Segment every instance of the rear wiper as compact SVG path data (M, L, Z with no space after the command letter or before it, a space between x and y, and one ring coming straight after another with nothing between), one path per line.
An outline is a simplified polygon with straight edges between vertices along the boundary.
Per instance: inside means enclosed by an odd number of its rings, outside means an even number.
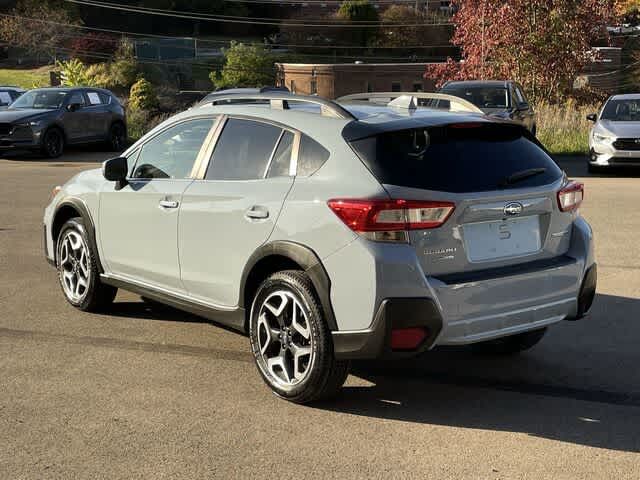
M517 183L526 179L546 172L547 169L543 167L533 168L524 170L513 174L507 177L501 182L499 186L503 187Z

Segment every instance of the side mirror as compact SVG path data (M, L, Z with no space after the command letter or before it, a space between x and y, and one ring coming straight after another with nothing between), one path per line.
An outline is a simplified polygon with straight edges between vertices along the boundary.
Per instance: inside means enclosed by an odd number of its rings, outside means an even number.
M597 120L597 115L595 114L588 114L586 117L587 120L595 123Z
M80 109L82 105L79 103L72 103L67 106L67 110L70 112L74 112Z
M531 106L527 103L519 103L517 106L517 110L520 111L524 111L529 109L530 107Z
M125 185L128 172L128 165L126 157L117 157L105 161L102 166L102 171L103 175L106 180L119 182L121 185Z

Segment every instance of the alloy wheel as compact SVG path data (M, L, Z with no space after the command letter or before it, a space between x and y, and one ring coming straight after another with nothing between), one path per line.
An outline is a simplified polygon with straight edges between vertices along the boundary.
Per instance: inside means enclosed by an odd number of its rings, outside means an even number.
M59 266L63 289L68 298L74 302L80 302L87 294L89 287L91 271L91 266L86 245L80 234L74 231L69 231L63 236L59 254Z
M260 358L259 364L271 380L283 387L289 388L303 381L312 369L315 358L314 343L308 318L301 304L293 294L287 291L281 290L271 294L265 299L260 307L257 319L257 340Z

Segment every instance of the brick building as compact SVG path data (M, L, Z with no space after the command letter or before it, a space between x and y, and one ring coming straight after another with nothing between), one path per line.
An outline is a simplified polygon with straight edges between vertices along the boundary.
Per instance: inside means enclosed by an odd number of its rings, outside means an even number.
M405 63L387 64L377 63L303 64L276 63L277 83L281 86L285 86L295 93L311 95L315 94L327 98L334 98L353 93L391 91L435 91L435 81L422 78L427 64L423 63Z

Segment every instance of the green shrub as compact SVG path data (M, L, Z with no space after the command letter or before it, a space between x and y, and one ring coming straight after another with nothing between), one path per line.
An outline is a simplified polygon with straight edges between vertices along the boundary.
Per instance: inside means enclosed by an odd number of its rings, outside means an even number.
M586 118L586 114L598 112L598 107L594 105L577 105L572 101L557 105L540 104L536 107L537 120L537 137L550 152L556 154L583 154L588 152L588 135L592 125Z
M141 110L152 111L157 109L159 105L158 98L153 85L143 77L140 77L131 87L129 99L129 107L133 110Z
M169 114L152 115L152 113L146 110L127 108L127 127L129 138L134 141L138 140L141 137L170 116Z
M211 72L210 77L211 81L217 88L240 87L261 87L275 84L275 70L272 56L261 45L247 45L232 41L229 48L223 50L226 61L221 73L217 72Z
M144 110L127 108L127 130L130 138L135 141L142 137L147 131L147 126L150 116L149 112Z
M132 45L125 38L121 43L114 57L113 61L90 65L86 70L86 74L88 85L124 92L129 90L136 81L139 70L137 62L134 55Z
M60 73L61 85L66 87L95 85L91 84L87 75L87 68L79 59L72 59L67 61L60 61L56 62L56 67Z

